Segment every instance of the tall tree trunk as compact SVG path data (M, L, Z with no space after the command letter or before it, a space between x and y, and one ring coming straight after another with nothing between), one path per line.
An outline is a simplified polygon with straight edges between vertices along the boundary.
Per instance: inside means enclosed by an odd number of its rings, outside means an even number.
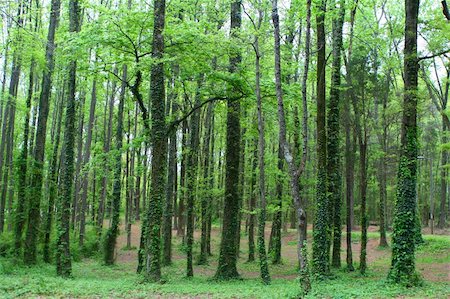
M278 156L278 162L277 164L278 172L276 184L276 209L274 215L272 226L270 243L269 244L269 255L271 256L273 264L281 264L281 237L282 215L282 207L283 185L283 181L282 177L284 161L283 150L282 145L279 141ZM295 207L294 209L294 216L295 214Z
M260 70L259 55L257 56L256 71L256 90L258 121L258 154L259 176L259 181L260 199L259 203L258 235L257 245L260 264L260 275L264 284L270 284L271 280L269 272L266 250L265 239L266 206L265 162L264 159L265 155L264 124L264 119L262 109L262 102L260 84ZM275 7L278 4L274 3ZM261 14L259 18L262 18ZM281 222L280 227L281 229Z
M53 143L53 152L50 164L49 175L48 182L49 180L49 195L47 211L45 224L44 231L44 237L43 256L45 263L50 263L51 259L50 244L50 239L51 235L53 214L54 212L55 199L57 196L57 185L59 166L58 164L59 160L58 155L60 140L61 130L61 126L63 114L64 102L64 87L63 89L61 99L57 108L55 131L55 135Z
M340 139L340 100L341 78L341 60L342 38L342 32L345 13L345 0L335 2L339 7L339 14L332 19L332 35L333 33L332 49L333 61L332 66L331 81L330 98L328 106L328 124L327 165L328 174L327 179L329 200L330 224L333 235L332 266L339 269L341 265L340 251L341 253L341 207L342 203L341 182L341 162Z
M105 120L104 125L106 125L104 140L103 148L103 152L106 157L110 150L111 145L112 131L113 114L114 110L114 104L116 92L116 81L114 80L111 85L111 92L110 96L109 103L110 104L106 103L105 112ZM107 163L105 157L105 166L104 173L101 180L101 195L98 209L97 226L100 234L102 231L103 226L103 222L105 215L105 210L107 205L108 181L108 174L110 170ZM113 73L117 74L118 70L115 66ZM106 115L108 115L108 120L106 123ZM108 114L106 113L108 110Z
M123 123L124 105L126 89L127 71L127 66L124 64L122 71L122 79L121 92L119 98L116 138L116 149L118 152L115 158L114 177L112 200L112 223L105 236L104 251L104 261L106 265L114 265L116 241L119 234L121 195L122 153L123 129Z
M205 128L203 146L203 150L202 150L204 158L203 163L204 170L203 177L203 185L207 193L202 195L201 206L201 237L200 248L201 250L198 262L200 264L206 264L208 256L208 216L211 210L209 210L213 197L211 193L209 185L210 185L211 176L212 176L210 159L211 157L210 150L212 135L212 126L213 106L212 102L208 104L208 105L205 117Z
M213 191L215 184L215 174L214 170L215 162L215 154L214 156L215 148L215 138L211 137L216 135L214 135L215 122L214 113L214 105L212 102L211 123L211 127L210 131L211 141L210 163L209 167L210 171L210 174L208 182L208 188ZM212 196L211 199L208 203L207 210L207 218L206 249L209 256L213 255L212 254L211 249L211 236L212 216L212 212L215 204L218 202L214 200Z
M241 140L240 109L240 101L233 99L228 99L227 104L226 137L226 145L225 194L223 212L222 238L221 240L219 262L216 274L216 278L225 280L232 279L239 277L236 265L237 264L236 235L239 223L238 215L239 213L239 173ZM238 0L231 3L231 19L230 30L232 38L237 38L237 33L241 28L241 0ZM229 73L236 73L241 61L241 53L235 53L230 58ZM231 89L232 97L236 91Z
M26 220L25 215L25 211L27 204L27 174L29 130L31 104L33 96L33 90L35 67L36 64L34 59L33 59L30 66L28 93L26 103L26 113L23 127L24 129L23 142L18 165L18 176L19 180L18 187L18 197L17 206L15 212L14 232L15 238L15 253L19 256L21 251L22 243L23 228Z
M78 117L75 118L78 119L78 134L76 137L77 147L76 151L77 153L75 171L75 185L74 190L75 192L72 200L71 223L71 229L75 230L78 228L77 224L80 220L81 209L80 196L82 186L81 178L80 174L82 169L83 153L84 122L84 108L86 97L83 90L80 96L80 100L75 104L77 105L76 110L78 113Z
M188 126L188 122L183 120L182 127L182 145L181 147L182 153L180 173L180 189L181 189L179 201L178 212L178 219L177 236L182 238L184 244L185 230L185 200L186 194L185 190L186 184L186 173L187 153L186 148L187 150Z
M26 12L26 5L25 1L19 1L17 11L17 27L18 29L15 38L15 46L16 48L13 53L13 58L11 70L11 74L7 96L6 108L4 111L1 136L2 135L0 146L0 185L1 189L0 208L0 234L4 231L6 200L6 194L8 186L8 177L11 163L10 162L12 155L13 138L14 134L15 114L17 95L20 78L22 59L22 43L23 39L21 30L24 25L24 15Z
M176 130L173 130L170 135L169 157L168 168L167 187L166 194L166 198L163 217L164 221L163 226L163 256L162 265L170 265L172 262L172 228L173 208L174 198L176 198L176 193L174 192L176 184L177 160L177 141ZM177 115L178 105L175 98L172 93L171 102L172 117L175 117Z
M447 192L447 175L448 171L446 167L448 160L448 152L442 149L441 158L440 193L440 211L438 223L438 227L442 229L445 227L446 219L446 209L445 204L446 206ZM448 140L446 135L448 131L447 125L443 119L442 130L442 144L446 144ZM448 116L442 116L443 118Z
M85 167L89 163L90 157L92 138L93 129L95 118L95 113L97 97L97 80L98 79L94 78L92 87L91 100L89 114L89 119L87 129L87 135L84 148L83 167ZM87 205L88 185L89 171L85 169L83 171L82 185L81 204L80 224L79 241L79 245L83 246L84 241L85 229L85 221Z
M417 100L418 78L417 41L418 11L419 13L419 0L406 0L405 5L406 16L405 21L404 71L405 75L403 111L401 135L401 148L399 160L399 165L397 191L397 200L394 215L392 249L392 264L388 277L395 282L410 285L414 285L418 283L418 279L415 270L415 237L417 228L415 224L416 222L416 191L417 169L418 138L417 135Z
M70 229L69 225L70 215L70 200L72 197L72 191L74 171L74 133L76 112L75 107L76 79L77 64L76 60L71 60L69 65L68 92L66 106L64 142L64 150L63 154L64 160L64 164L62 168L61 183L61 196L59 199L57 229L57 240L56 263L57 275L64 277L68 277L72 275L72 270L70 248ZM80 31L80 6L78 0L70 0L69 5L69 32L76 33Z
M330 236L328 211L329 205L327 195L327 143L326 120L325 79L326 79L325 70L325 23L326 1L323 0L318 3L316 19L317 27L317 167L316 208L313 237L314 237L313 248L313 270L316 275L321 276L328 276L330 271L329 258Z
M381 145L382 147L383 155L380 160L380 171L379 175L380 185L380 203L379 207L380 227L380 247L387 247L388 245L386 233L386 216L387 194L387 161L388 147L387 142L388 134L387 130L388 130L387 118L386 114L387 110L387 103L389 95L390 80L390 70L387 75L386 84L386 93L383 98L382 109L382 118L381 122L382 128Z
M50 97L52 86L52 78L54 67L55 35L59 20L61 3L61 0L52 0L48 33L47 37L46 52L45 56L46 62L46 67L43 74L42 86L39 103L38 122L36 130L35 145L31 164L30 192L34 196L30 196L27 221L27 225L25 245L26 249L24 257L25 264L32 264L36 263L37 239L40 216L40 203L42 195L42 186L45 144L46 136L47 121L50 103Z
M291 152L286 137L286 124L284 108L281 78L282 78L281 70L280 45L280 29L277 2L276 0L272 0L272 19L274 27L274 47L275 69L275 82L278 110L279 134L279 141L282 147L285 160L288 166L291 182L290 182L293 201L295 204L297 212L298 227L297 229L299 237L298 240L298 257L300 269L300 282L303 294L309 293L310 287L309 276L307 263L306 244L306 235L303 234L306 232L306 214L303 207L304 203L301 202L300 191L299 178L304 169L306 155L304 150L301 163L298 167L295 162L294 157ZM262 184L259 189L263 190ZM264 163L260 160L260 164Z
M189 143L189 148L187 160L187 186L186 190L187 194L187 213L186 234L187 256L187 277L193 277L193 269L192 250L194 239L194 209L196 193L197 181L198 158L199 142L200 109L196 109L191 118L191 131ZM201 92L200 91L203 79L203 75L200 75L197 85L197 89L195 102L194 106L198 106L200 103Z
M346 247L347 245L346 255L347 271L354 271L353 263L352 250L352 239L353 217L354 195L354 166L355 146L353 140L351 131L350 110L350 105L349 100L346 100L345 107L344 117L345 133L345 164L346 186Z
M148 280L155 281L159 281L161 277L161 270L160 255L162 204L165 189L165 182L167 158L167 137L165 115L165 95L164 72L164 65L162 61L164 50L164 40L163 33L165 22L165 0L155 0L154 5L154 21L153 34L152 57L159 61L151 67L151 81L150 96L152 103L151 107L152 123L151 131L153 154L151 172L151 189L150 200L147 212L148 222L148 226L143 228L146 235L146 251L147 260L146 275Z
M255 218L256 210L256 202L257 194L256 190L258 190L256 187L256 172L258 164L258 143L256 143L253 160L252 169L251 191L249 201L249 208L250 216L249 214L248 233L248 262L253 262L255 259L255 241L254 243L255 236L255 232L256 216Z
M347 271L354 271L352 251L352 234L354 214L354 169L356 145L356 134L353 130L353 137L352 139L351 120L351 115L350 110L352 103L353 96L351 70L350 61L352 57L352 53L354 30L354 25L356 12L358 1L356 1L350 13L350 33L347 60L345 61L346 71L346 79L348 88L346 95L346 100L344 104L344 119L346 143L345 148L345 161L346 183L346 237L347 253L346 255Z

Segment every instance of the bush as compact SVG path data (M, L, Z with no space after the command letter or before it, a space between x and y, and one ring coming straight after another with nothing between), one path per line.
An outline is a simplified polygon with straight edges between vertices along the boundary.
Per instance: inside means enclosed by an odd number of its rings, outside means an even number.
M99 252L100 246L100 239L95 228L86 227L86 232L85 234L83 246L79 246L79 232L72 233L71 238L71 246L70 248L72 257L74 261L81 261L82 258L88 258L96 256Z
M5 232L1 234L0 235L0 256L9 256L13 253L14 247L14 237L12 233L13 232Z

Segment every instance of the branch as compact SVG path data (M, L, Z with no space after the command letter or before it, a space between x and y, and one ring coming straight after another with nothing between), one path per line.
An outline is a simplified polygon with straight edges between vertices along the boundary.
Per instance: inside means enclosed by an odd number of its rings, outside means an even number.
M427 56L420 57L416 60L418 60L418 62L424 60L433 58L443 55L448 54L450 53L450 49L446 49L446 50L440 52Z
M446 18L446 19L450 21L450 13L446 0L442 0L444 1L441 1L442 5L443 13Z
M173 121L169 123L167 131L168 133L172 132L172 130L176 129L177 126L184 121L190 116L197 110L201 108L207 104L211 102L219 101L232 100L230 101L239 100L244 97L243 96L242 94L241 96L232 98L224 97L214 97L210 98L199 104L195 106L187 113L180 118Z

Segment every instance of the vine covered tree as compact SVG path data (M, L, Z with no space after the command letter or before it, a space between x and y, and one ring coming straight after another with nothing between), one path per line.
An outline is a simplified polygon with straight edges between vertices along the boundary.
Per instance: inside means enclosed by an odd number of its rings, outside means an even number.
M403 111L401 130L401 146L399 160L397 198L396 202L393 229L392 252L392 264L388 277L395 282L410 285L414 285L418 284L420 280L415 270L416 224L416 217L417 209L416 204L418 140L417 115L418 70L417 47L417 37L419 4L419 0L405 0L405 31L404 60L404 79L405 83L404 88Z

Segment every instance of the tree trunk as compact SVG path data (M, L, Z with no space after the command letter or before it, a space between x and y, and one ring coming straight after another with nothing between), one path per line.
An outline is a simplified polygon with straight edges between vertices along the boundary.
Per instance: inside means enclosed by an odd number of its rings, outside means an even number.
M167 137L165 116L165 95L164 72L164 65L162 61L164 50L164 39L163 34L165 22L165 0L155 0L154 5L154 21L153 34L152 57L159 62L152 65L151 72L151 78L150 97L152 101L151 110L152 119L151 138L153 152L151 172L151 189L152 191L147 212L148 222L148 227L143 227L143 231L146 235L146 251L147 259L146 276L149 281L159 281L161 277L161 269L160 256L162 203L166 188L165 184L167 157Z
M112 127L114 107L115 94L116 86L116 81L114 80L111 86L111 93L109 103L109 109L106 108L108 104L106 103L105 110L105 118L104 125L107 126L106 133L104 137L103 154L104 152L105 158L109 152L111 147ZM105 208L107 204L108 182L107 177L110 170L106 163L106 159L104 161L106 166L101 181L102 187L98 210L97 224L99 232L101 235L103 225L103 221L105 216ZM118 70L115 66L113 73L117 74ZM108 121L106 124L106 113L108 111Z
M32 195L29 201L28 216L25 245L26 251L25 250L24 260L26 264L36 264L37 239L40 216L40 204L42 195L43 163L45 147L47 121L50 103L50 98L52 86L52 76L55 64L54 52L56 47L55 42L55 35L59 20L61 3L61 0L52 0L47 40L45 57L46 61L46 66L43 73L42 86L39 103L38 122L36 130L35 143L30 172L31 174L29 190Z
M78 135L76 136L77 148L77 154L75 170L75 181L74 194L72 203L71 220L71 229L74 230L78 229L77 224L80 220L81 209L80 196L82 186L81 177L80 175L82 166L83 156L83 147L84 125L84 108L86 97L83 90L80 96L80 100L75 104L77 105L76 109L78 112L78 130Z
M12 151L14 131L15 115L16 103L21 71L22 55L21 51L22 43L21 29L24 25L24 18L23 18L25 2L19 0L17 14L17 28L18 28L15 46L16 48L13 53L13 58L11 70L11 74L7 96L7 101L2 124L2 136L0 146L0 185L1 189L0 208L0 234L4 231L6 200L6 194L8 186L8 179L10 162Z
M203 177L203 186L207 191L203 195L201 203L201 242L200 248L201 250L199 258L198 264L206 264L208 256L208 222L210 211L210 207L213 197L210 192L210 181L213 174L211 170L211 165L210 161L211 155L210 145L212 137L212 126L213 106L212 102L208 104L208 105L205 117L205 128L203 146L203 154L204 158L203 163L204 170Z
M256 198L257 194L256 189L257 191L256 184L256 172L258 164L258 149L259 143L257 143L255 148L254 153L252 168L252 174L251 187L250 185L251 191L249 201L249 210L250 216L249 214L248 233L248 262L253 262L255 259L255 244L254 240L255 230Z
M306 155L305 147L304 150L304 154L302 157L302 162L299 167L295 163L294 157L291 153L286 137L286 124L283 99L281 79L282 78L281 69L280 46L280 30L277 4L277 0L272 0L272 19L274 27L274 47L275 69L275 82L278 110L279 134L279 141L282 147L284 157L288 166L291 182L291 189L292 195L297 211L298 226L297 231L299 236L298 239L298 257L300 269L300 282L303 294L307 294L310 289L309 275L307 265L306 242L306 216L300 196L300 191L299 178L304 169ZM260 152L260 168L263 164L262 157L263 156ZM264 185L260 185L260 189L262 193ZM262 132L264 130L260 130L260 140ZM262 123L262 118L258 120Z
M15 238L15 253L19 256L21 251L22 243L23 228L26 220L25 215L25 211L27 204L27 173L29 132L30 112L33 95L33 90L35 67L36 64L33 58L30 66L29 83L28 93L26 103L26 112L24 124L24 129L23 142L18 165L18 177L19 181L18 186L18 197L17 206L15 212L14 232Z
M125 99L127 74L127 66L124 64L122 71L122 79L121 92L119 98L116 138L116 149L118 152L115 158L113 189L112 200L112 221L111 226L106 233L104 247L104 261L106 265L110 265L114 264L115 258L115 253L116 241L119 234L120 213L121 199L121 193L122 155L123 126L124 103Z
M62 168L61 183L61 196L59 200L58 218L57 225L57 242L56 261L57 275L67 277L71 276L72 272L70 248L70 229L69 225L70 211L70 200L72 197L72 193L74 162L74 132L76 112L75 107L76 79L77 64L76 60L72 60L69 64L68 92L66 106L64 141L64 164ZM80 6L78 0L70 0L69 5L69 13L70 17L69 32L76 33L80 31Z
M328 276L330 272L329 258L330 238L328 210L329 206L327 196L327 142L326 121L325 78L326 80L325 71L325 19L326 5L324 0L318 3L316 20L317 26L317 177L316 202L317 206L315 216L313 238L314 236L313 249L313 270L316 275L321 276Z
M241 140L240 109L240 103L238 100L228 99L227 104L226 137L226 153L225 186L225 193L223 213L222 236L218 268L216 274L216 278L226 280L240 277L237 271L236 235L239 223L238 215L239 213L239 173ZM232 38L237 38L237 33L241 28L241 0L238 0L231 3L231 19L230 30ZM230 59L229 73L236 73L241 61L241 53L235 53ZM237 91L231 90L232 95Z
M328 126L327 163L328 177L327 175L329 210L330 216L329 218L333 236L332 262L331 265L336 268L341 268L341 262L340 254L341 250L341 207L342 203L341 182L341 161L340 138L340 101L341 79L341 60L342 38L342 32L345 13L345 0L334 2L339 4L339 15L334 17L332 21L332 54L333 58L331 78L330 98L328 106Z
M278 156L278 172L276 184L276 209L274 215L272 226L270 243L269 244L269 255L271 256L273 264L281 264L281 236L282 214L282 207L283 185L283 181L282 176L284 163L283 162L284 157L283 154L283 149L281 144L279 141ZM295 206L293 210L295 216ZM294 229L295 227L295 219L294 221Z
M177 236L182 238L184 244L185 230L185 198L186 194L185 190L186 186L186 171L187 155L186 148L187 150L188 126L188 122L183 120L182 127L182 144L181 148L182 152L182 156L180 174L180 189L181 189L179 201L178 212L178 219Z
M55 198L57 197L57 184L59 167L58 162L59 162L58 155L60 140L61 130L61 126L63 114L64 102L64 90L63 90L61 98L57 107L57 118L55 127L55 134L53 146L53 151L52 158L49 171L49 195L47 211L45 226L44 231L44 237L43 256L46 263L51 263L50 241L52 226L53 213L54 213Z
M89 119L87 129L87 135L84 148L83 169L89 163L90 157L92 137L92 133L95 119L95 114L97 95L97 82L95 77L93 81L90 106ZM82 248L84 242L85 228L85 221L87 205L88 185L89 171L85 169L83 171L82 185L81 204L80 225L79 240L79 244Z
M176 193L174 192L176 184L177 160L177 141L176 130L170 133L169 157L168 168L167 184L166 197L163 218L164 221L163 226L163 254L162 265L170 265L172 262L172 228L173 208L174 198L176 198ZM172 93L170 100L172 101L171 106L172 113L172 117L176 117L178 108L178 104L176 102L176 98Z
M444 166L446 166L448 162L448 153L446 150L442 150L441 157L441 164L440 187L440 211L438 223L438 227L442 230L445 226L446 220L446 209L445 204L446 206L447 192L447 175L448 169ZM442 144L447 144L447 135L448 129L443 119L442 130ZM448 117L445 114L442 118ZM447 109L444 106L443 109ZM446 105L446 100L445 103Z
M417 135L417 100L418 78L417 41L417 32L419 5L419 0L406 0L405 5L406 16L405 21L404 71L405 75L403 111L401 135L401 148L399 160L399 165L397 191L397 198L394 216L392 247L392 264L388 277L395 282L409 285L413 285L417 284L419 280L415 271L415 237L417 228L415 224L416 222L416 191L417 169L418 138Z
M192 248L194 240L194 207L196 194L198 161L199 139L200 108L193 113L191 120L191 131L189 143L189 148L187 160L187 186L186 190L187 194L187 213L186 234L187 256L187 277L193 277L192 252ZM196 95L195 106L199 105L201 96L200 91L203 79L203 75L199 75L201 76L198 82Z

